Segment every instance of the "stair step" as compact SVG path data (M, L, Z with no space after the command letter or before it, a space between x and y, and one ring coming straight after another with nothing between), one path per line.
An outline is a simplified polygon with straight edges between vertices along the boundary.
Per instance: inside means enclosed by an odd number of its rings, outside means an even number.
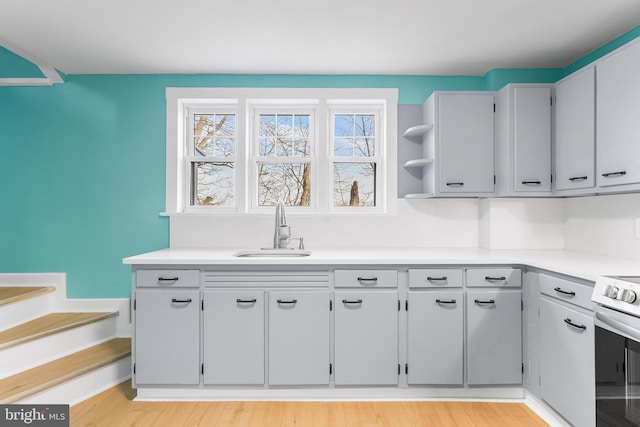
M52 313L3 331L0 331L0 350L41 338L77 327L118 316L118 312L101 312L97 313L75 312L70 313Z
M61 358L28 370L0 380L0 404L7 404L14 403L81 376L95 370L106 366L131 355L131 338L116 338L111 340Z
M0 306L17 302L43 295L55 291L55 286L33 287L18 287L10 286L4 287L0 287Z

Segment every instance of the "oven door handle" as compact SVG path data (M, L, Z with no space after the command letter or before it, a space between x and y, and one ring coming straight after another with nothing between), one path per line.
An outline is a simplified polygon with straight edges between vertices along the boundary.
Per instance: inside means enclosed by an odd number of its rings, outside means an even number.
M629 336L635 340L640 342L640 332L638 329L629 326L611 317L600 311L595 311L595 315L596 319L600 321L604 324L609 326Z

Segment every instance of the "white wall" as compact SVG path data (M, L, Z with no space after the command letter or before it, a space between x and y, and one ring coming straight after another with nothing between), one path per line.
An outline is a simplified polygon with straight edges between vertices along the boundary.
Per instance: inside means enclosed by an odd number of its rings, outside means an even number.
M563 249L564 245L564 199L552 198L495 198L493 199L481 199L479 206L479 247L491 249Z
M634 238L634 222L636 218L640 218L640 194L631 194L627 195L614 195L565 199L565 249L628 258L640 259L640 239Z
M306 249L321 248L402 247L478 247L478 199L442 199L412 200L398 199L397 214L368 216L356 215L286 215L294 237L304 236ZM177 215L171 217L171 247L216 247L247 248L268 247L273 245L274 215L237 215L215 216Z
M304 236L306 248L419 247L478 247L492 249L564 249L613 256L640 259L640 239L634 238L634 219L640 217L640 194L571 198L526 198L398 200L398 210L396 215L358 216L323 216L287 215L294 236ZM246 248L269 247L273 243L274 215L242 215L210 216L178 215L171 218L171 247L215 247Z

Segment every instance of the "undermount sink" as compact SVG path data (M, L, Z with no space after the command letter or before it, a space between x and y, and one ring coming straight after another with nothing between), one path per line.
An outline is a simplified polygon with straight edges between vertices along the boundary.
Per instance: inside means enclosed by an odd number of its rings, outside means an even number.
M240 251L233 254L234 257L303 257L310 256L311 251L307 250L303 250L291 248L278 249L266 248L260 248L262 249L246 250Z

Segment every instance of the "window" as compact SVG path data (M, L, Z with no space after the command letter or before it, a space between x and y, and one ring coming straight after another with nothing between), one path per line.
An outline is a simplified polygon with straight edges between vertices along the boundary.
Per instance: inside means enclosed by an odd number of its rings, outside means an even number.
M270 212L279 199L292 208L288 212L313 213L385 213L396 196L396 165L397 91L393 89L305 89L167 88L167 214L196 213L249 213Z

